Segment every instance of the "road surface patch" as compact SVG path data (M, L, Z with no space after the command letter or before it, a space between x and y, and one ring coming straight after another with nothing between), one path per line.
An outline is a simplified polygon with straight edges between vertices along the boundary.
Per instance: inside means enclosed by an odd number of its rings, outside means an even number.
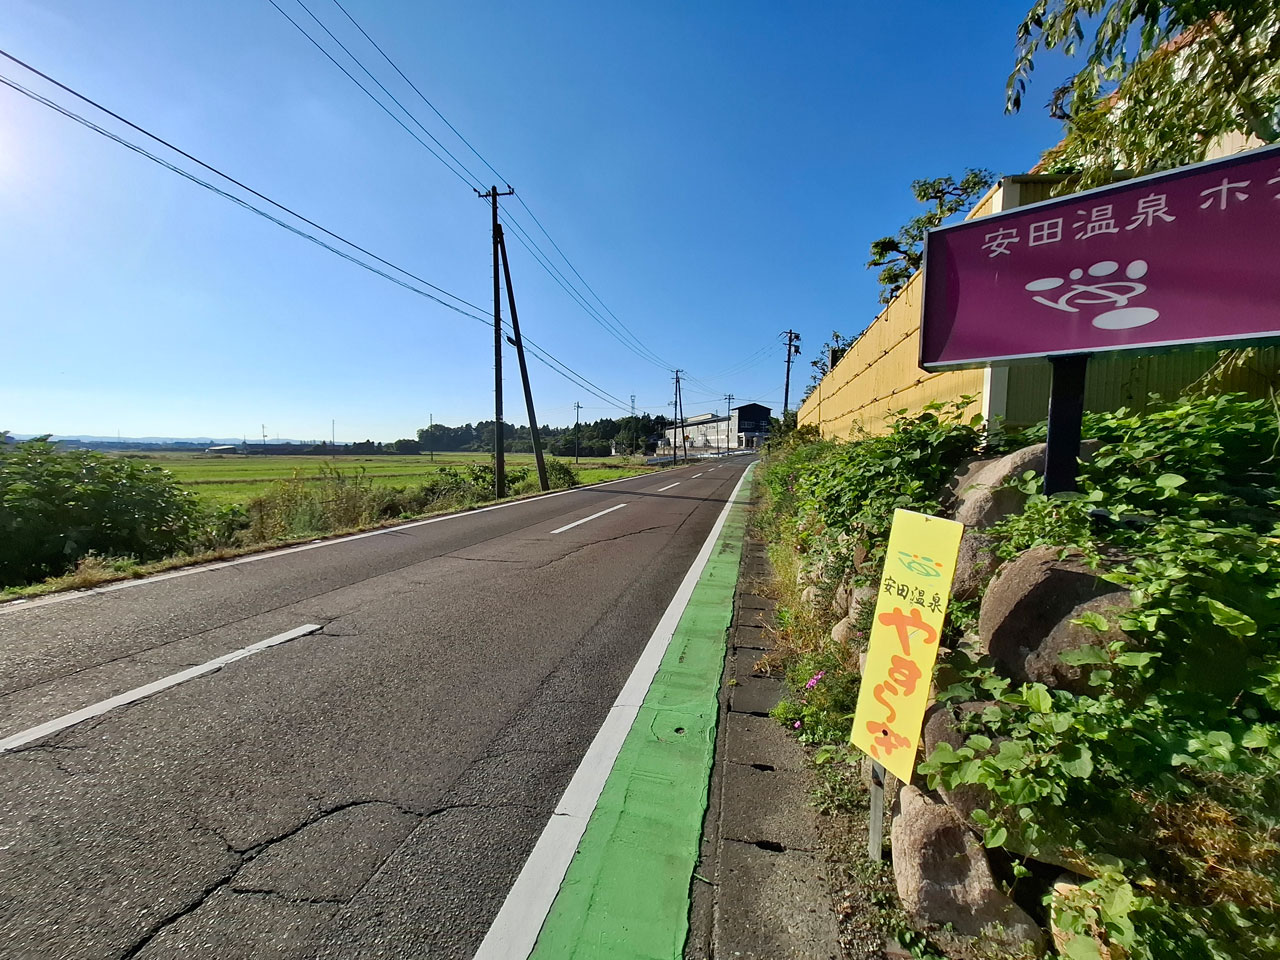
M572 522L551 531L551 534L558 534L622 508L628 504L622 503L609 508L601 510L584 518Z
M697 853L714 743L718 687L745 523L744 509L733 510L750 472L750 466L738 483L663 616L479 948L474 960L523 960L535 951L539 957L603 956L644 957L648 936L679 937L676 949L655 955L676 956L687 927L688 885ZM625 813L627 820L674 815L679 831L664 823L643 839L643 849L620 848L617 824ZM656 785L677 778L675 793L648 789L658 806L619 807L631 789L644 793L646 777L657 777ZM644 912L643 930L631 930L625 920L637 911ZM669 745L674 763L658 764L662 745ZM655 872L662 872L663 883L654 883ZM635 872L643 881L626 879Z
M192 679L217 670L234 662L275 646L321 630L323 625L308 624L255 643L216 658L101 701L0 740L0 753L4 753L57 733L68 728Z

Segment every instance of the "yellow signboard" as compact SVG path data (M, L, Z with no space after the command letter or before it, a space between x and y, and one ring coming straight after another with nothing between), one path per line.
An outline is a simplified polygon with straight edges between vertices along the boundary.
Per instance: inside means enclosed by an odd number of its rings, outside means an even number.
M869 648L850 740L905 783L911 780L938 647L964 527L962 523L899 509L895 511L869 641Z

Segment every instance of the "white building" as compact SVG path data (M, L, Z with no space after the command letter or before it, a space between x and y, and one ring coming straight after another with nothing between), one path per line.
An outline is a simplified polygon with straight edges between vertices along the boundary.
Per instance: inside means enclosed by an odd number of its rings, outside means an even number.
M757 448L767 439L771 408L751 403L732 408L728 417L704 414L688 418L681 424L667 428L657 450L658 455L671 456L674 442L680 455L699 456Z

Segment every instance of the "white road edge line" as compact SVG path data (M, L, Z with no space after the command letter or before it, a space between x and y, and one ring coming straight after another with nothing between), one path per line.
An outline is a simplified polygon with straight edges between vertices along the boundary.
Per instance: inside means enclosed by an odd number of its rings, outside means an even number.
M627 503L621 503L597 512L591 515L560 527L551 531L551 534L558 534L573 528L621 508L627 505Z
M675 486L679 485L680 481L676 481L676 482L663 487L659 488L657 492L663 492L672 488Z
M444 515L354 534L271 550L229 560L206 563L138 579L121 581L84 590L27 600L21 599L0 604L0 614L119 590L147 585L172 579L277 557L427 525L580 492L627 481L647 479L648 475L642 474L549 493L534 497Z
M201 664L133 689L0 740L0 754L51 735L122 706L144 698L275 646L321 630L323 625L308 624L255 643Z
M630 730L692 594L749 471L750 465L738 482L640 656L634 668L603 723L474 956L474 960L528 960L623 743Z

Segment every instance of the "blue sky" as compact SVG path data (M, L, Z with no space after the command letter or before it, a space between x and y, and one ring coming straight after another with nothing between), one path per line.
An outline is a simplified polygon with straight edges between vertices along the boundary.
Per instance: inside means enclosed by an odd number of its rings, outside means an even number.
M1066 67L1042 67L1021 116L1003 115L1003 90L1025 1L976 4L965 14L955 2L841 3L411 3L398 0L342 0L347 9L451 122L514 187L603 302L666 365L687 369L686 414L723 407L722 394L782 407L784 328L801 332L803 354L792 378L793 405L810 376L808 362L832 330L854 335L877 313L875 273L864 268L869 243L916 213L908 182L982 165L1003 173L1024 172L1057 137L1059 127L1039 107ZM333 418L339 440L409 436L428 421L455 423L492 418L492 329L354 267L2 86L0 90L0 287L5 301L0 426L17 433L232 436L328 437ZM488 310L492 296L488 210L469 188L374 105L265 0L194 4L139 0L8 0L0 47L341 235ZM508 242L523 332L607 392L654 414L670 411L671 373L615 341L541 269L508 229ZM357 34L331 0L305 2L457 157L488 183L494 178ZM576 399L586 420L623 413L533 361L530 367L540 421L571 423ZM0 73L99 120L103 118L4 60ZM526 423L513 350L506 351L506 419ZM524 208L509 211L553 258L557 257ZM316 29L296 0L276 0L300 22Z

